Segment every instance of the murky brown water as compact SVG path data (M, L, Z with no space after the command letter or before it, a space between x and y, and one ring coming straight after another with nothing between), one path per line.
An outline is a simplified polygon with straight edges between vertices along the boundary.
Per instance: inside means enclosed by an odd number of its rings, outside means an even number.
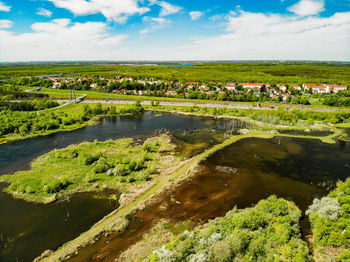
M324 144L316 140L285 138L262 139L254 138L248 138L240 141L214 154L203 163L196 176L190 181L186 182L179 186L172 192L166 192L160 198L160 202L136 213L132 218L129 228L125 232L112 234L111 236L102 238L95 244L82 249L77 256L69 261L113 261L132 244L140 240L143 234L149 230L161 217L177 221L181 220L203 221L223 215L235 206L239 208L249 207L272 194L294 201L304 213L314 198L324 196L333 188L339 179L344 180L350 173L350 145L332 145ZM302 218L301 223L303 235L309 234L309 226L306 218Z
M0 145L0 175L29 168L30 162L37 157L56 148L63 148L69 145L87 141L114 139L125 137L149 137L161 131L167 131L177 138L180 146L178 150L186 156L190 156L223 141L226 134L236 133L238 128L246 128L247 124L237 120L217 119L205 117L199 117L153 112L147 112L138 116L116 117L106 118L99 124L68 132L64 132ZM96 199L92 194L85 194L80 196L72 197L70 201L45 205L36 205L15 199L1 190L6 186L1 183L0 188L0 262L25 261L31 261L42 252L47 249L56 249L66 242L76 237L81 233L87 230L94 224L117 207L116 203L112 203L105 199Z

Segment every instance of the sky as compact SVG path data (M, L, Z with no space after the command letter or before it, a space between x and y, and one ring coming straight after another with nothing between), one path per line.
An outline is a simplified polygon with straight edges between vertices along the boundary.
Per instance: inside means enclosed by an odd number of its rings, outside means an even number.
M111 60L115 61L146 60L154 61L167 60L297 60L350 61L350 0L171 0L0 0L0 62L49 61L76 61Z

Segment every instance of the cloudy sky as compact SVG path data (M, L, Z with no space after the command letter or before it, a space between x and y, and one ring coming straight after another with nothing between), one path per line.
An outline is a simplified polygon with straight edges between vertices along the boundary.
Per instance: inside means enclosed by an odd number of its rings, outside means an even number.
M350 0L176 0L4 0L0 0L0 62L4 61L119 60L254 60L267 59L290 60L327 60L350 61Z

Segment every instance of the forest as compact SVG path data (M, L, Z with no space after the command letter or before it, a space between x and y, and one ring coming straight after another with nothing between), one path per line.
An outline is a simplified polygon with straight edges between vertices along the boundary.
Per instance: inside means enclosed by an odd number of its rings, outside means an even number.
M123 76L129 76L138 79L151 78L178 81L199 81L208 83L212 81L219 82L265 82L276 83L280 82L289 83L303 83L307 82L320 83L350 84L350 64L346 63L317 63L289 62L257 62L253 63L241 62L236 63L228 63L196 64L188 66L178 67L172 67L164 65L153 66L135 65L101 64L96 63L66 64L26 64L4 65L0 66L0 79L5 79L32 76L40 76L52 74L67 76L108 77Z

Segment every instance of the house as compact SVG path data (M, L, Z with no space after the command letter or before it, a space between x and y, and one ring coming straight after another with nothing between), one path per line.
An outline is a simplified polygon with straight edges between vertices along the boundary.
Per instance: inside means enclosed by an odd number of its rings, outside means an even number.
M286 93L283 95L283 101L286 101L289 95L290 94Z
M209 88L205 85L203 84L199 86L200 91L201 90L205 90Z
M330 93L332 90L334 93L338 93L336 92L347 90L347 86L345 85L337 85L331 84L333 85L327 85L327 93Z
M270 84L268 83L240 83L237 85L242 85L244 89L245 88L258 88L260 89L264 84L266 87L270 87Z
M286 92L287 91L287 87L284 85L277 84L277 85L281 91Z
M90 83L90 87L94 89L98 86L97 85L96 83L92 83L91 85Z
M307 84L303 84L303 87L308 90L310 90L311 89L313 93L318 93L322 94L324 93L328 93L327 90L327 85L325 84L319 84L305 83Z
M55 88L60 88L61 87L61 83L56 81L55 83L54 81L52 88L57 89Z
M177 94L175 91L168 91L165 93L168 97L169 95L173 96Z
M234 83L228 83L223 87L229 90L234 90L236 88L236 84Z
M133 90L133 93L136 95L143 95L143 91L141 90Z

